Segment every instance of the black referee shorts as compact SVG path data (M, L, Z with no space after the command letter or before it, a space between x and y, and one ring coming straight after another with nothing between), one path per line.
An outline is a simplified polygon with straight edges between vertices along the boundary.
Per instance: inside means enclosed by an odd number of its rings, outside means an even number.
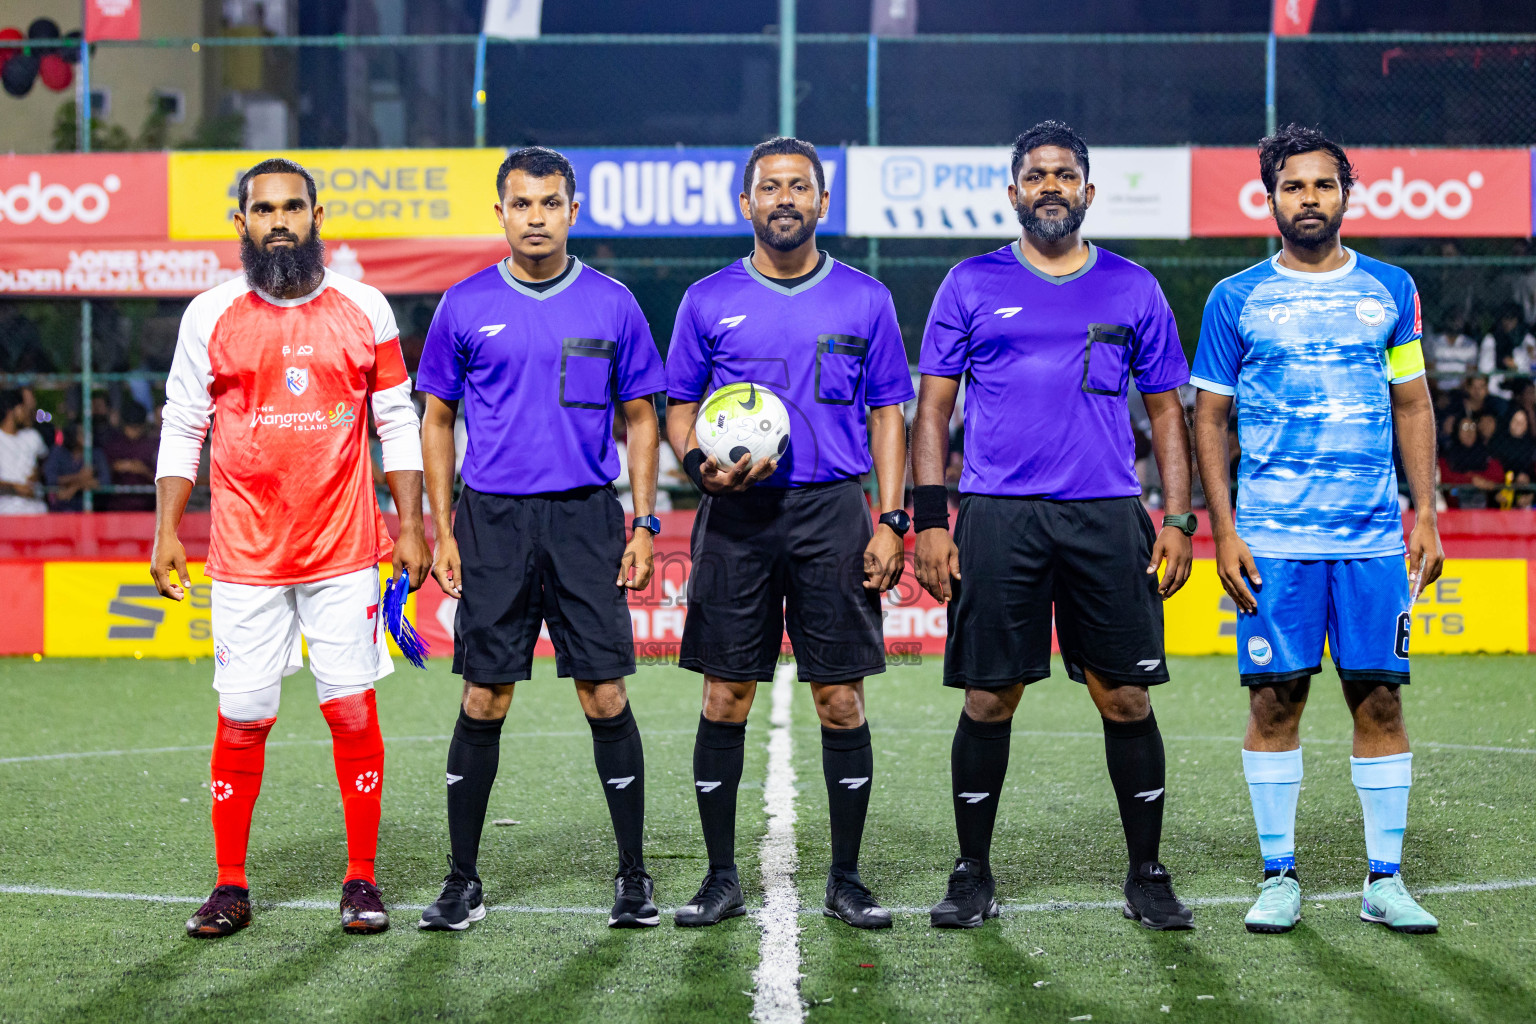
M692 531L692 567L688 588L688 609L680 651L679 666L732 681L771 680L787 628L801 682L842 683L885 671L880 594L864 588L863 556L873 533L869 509L857 480L845 481L787 489L754 488L744 493L703 497Z
M557 675L592 681L624 677L635 671L633 636L625 591L615 584L626 540L623 510L611 486L532 496L509 496L484 493L465 487L457 504L454 532L462 563L462 592L455 618L453 671L475 684L505 684L529 679L541 622L546 622L556 651Z
M1146 573L1156 535L1145 509L1136 497L1074 501L995 497L974 494L962 497L955 532L962 579L953 582L954 597L949 605L944 680L948 686L996 689L1046 678L1050 673L1052 609L1063 659L1071 678L1085 683L1085 667L1105 682L1146 685L1166 682L1163 612L1156 575Z

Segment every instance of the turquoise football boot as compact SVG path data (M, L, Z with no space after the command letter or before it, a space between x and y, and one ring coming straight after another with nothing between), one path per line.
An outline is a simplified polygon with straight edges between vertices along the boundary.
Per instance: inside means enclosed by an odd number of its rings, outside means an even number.
M1244 923L1248 931L1255 933L1283 933L1292 930L1301 917L1301 892L1299 881L1289 874L1282 874L1264 880L1260 885L1260 896L1245 916Z
M1399 873L1366 885L1363 893L1360 917L1362 921L1382 924L1395 931L1414 934L1431 933L1438 931L1438 920L1422 908L1407 891Z

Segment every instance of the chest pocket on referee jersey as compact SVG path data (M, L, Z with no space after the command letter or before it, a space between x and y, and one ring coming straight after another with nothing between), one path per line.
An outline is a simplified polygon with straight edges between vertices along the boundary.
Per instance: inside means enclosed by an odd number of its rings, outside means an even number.
M1082 391L1095 395L1118 396L1123 395L1127 382L1135 329L1126 325L1099 323L1090 323L1088 327L1082 384Z
M611 391L616 347L616 341L584 338L565 338L562 342L559 401L562 408L607 409Z
M868 339L842 334L819 335L817 342L815 371L816 377L815 400L821 404L854 405L863 381L869 344Z

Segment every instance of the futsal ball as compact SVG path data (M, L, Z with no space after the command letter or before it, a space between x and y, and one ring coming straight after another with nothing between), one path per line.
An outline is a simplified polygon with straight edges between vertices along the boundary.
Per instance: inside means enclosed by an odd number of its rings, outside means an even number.
M790 426L787 411L782 401L763 386L747 381L725 385L708 396L702 405L696 423L696 432L700 447L706 456L714 456L722 467L733 465L745 454L753 464L763 458L778 458L788 449Z

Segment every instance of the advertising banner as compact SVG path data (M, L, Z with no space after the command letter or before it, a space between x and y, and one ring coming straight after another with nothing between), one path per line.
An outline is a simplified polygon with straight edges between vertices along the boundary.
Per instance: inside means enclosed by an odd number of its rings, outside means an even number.
M237 206L237 187L240 176L259 160L273 156L289 157L304 166L316 179L318 202L326 209L322 234L329 239L502 236L494 214L496 173L505 155L501 149L359 149L351 150L309 150L274 153L239 151L169 153L170 238L177 240L220 240L234 237L230 219Z
M1380 237L1528 237L1532 228L1532 159L1525 149L1352 149L1348 151L1357 176L1342 232L1345 236ZM1277 235L1254 150L1197 148L1192 150L1192 232L1196 237Z
M85 0L85 38L92 41L103 40L134 40L139 38L141 29L140 0Z
M167 156L163 153L0 155L0 245L21 242L86 239L99 241L123 238L165 238L167 226Z
M563 149L577 175L577 198L582 204L573 237L635 237L751 235L751 225L741 216L738 199L749 147L659 147L618 149ZM840 147L817 148L830 194L828 214L817 230L828 235L845 234L846 216L841 177L846 151Z
M64 297L189 297L240 274L239 245L232 238L220 241L170 242L162 239L126 240L115 243L23 243L0 246L0 294ZM327 240L327 264L337 272L372 285L391 295L437 292L508 255L505 240L499 236L485 239L398 239Z
M161 597L148 578L143 562L49 562L44 567L44 640L42 653L51 657L211 657L213 653L211 580L204 574L201 561L187 564L192 583L188 598L178 603ZM415 619L415 594L407 602L407 618ZM380 565L381 581L388 578L393 568L387 563ZM400 653L391 639L389 649L396 657Z
M973 237L1005 239L1019 235L1017 216L1007 197L1012 153L1005 147L849 147L848 152L848 234L860 237ZM1097 193L1084 222L1084 233L1093 238L1188 238L1190 231L1190 151L1181 147L1137 148L1093 148L1089 175Z

